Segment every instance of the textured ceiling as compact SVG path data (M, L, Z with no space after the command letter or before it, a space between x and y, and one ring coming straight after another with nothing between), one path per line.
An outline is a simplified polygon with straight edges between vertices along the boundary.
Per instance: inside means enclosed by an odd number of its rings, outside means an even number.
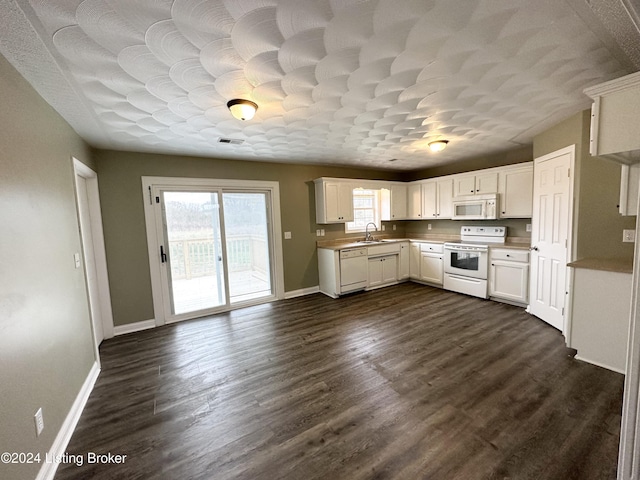
M626 0L476 0L13 0L3 2L0 51L85 140L95 147L244 159L337 164L404 170L423 168L514 148L530 143L534 135L590 104L582 89L639 69L640 37ZM246 123L232 118L225 104L232 98L247 98L260 105L256 116ZM427 142L437 139L449 139L449 148L437 154L427 152ZM222 138L240 140L241 144L218 142Z

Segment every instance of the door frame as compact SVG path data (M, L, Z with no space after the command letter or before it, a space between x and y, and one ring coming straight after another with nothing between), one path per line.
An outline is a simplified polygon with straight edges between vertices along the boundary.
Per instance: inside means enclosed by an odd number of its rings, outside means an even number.
M533 165L534 169L533 173L534 183L533 196L535 193L536 171L536 165L542 162L547 161L562 155L569 154L570 158L569 173L569 200L567 226L568 224L566 255L567 264L573 261L573 256L575 251L574 240L574 212L575 208L576 176L575 172L576 166L575 144L573 144L550 153L534 159ZM565 342L567 346L571 346L571 297L572 277L570 274L569 267L565 267L567 271L565 273L565 299L563 319L563 328L562 333L565 338ZM530 276L529 280L529 296L531 300L531 290L534 280ZM531 313L529 304L527 311ZM530 275L532 270L530 265Z
M84 227L90 229L92 238L98 295L99 299L91 299L87 283L87 293L91 309L96 308L100 313L104 339L112 338L114 334L113 314L112 309L104 239L97 173L92 169L74 157L72 158L74 173L74 187L77 213L81 236ZM91 220L89 225L83 225L79 210L79 194L77 181L78 177L82 177L86 183L88 206ZM86 253L83 248L82 253L85 277L85 283L88 282L86 268L87 262ZM92 323L92 328L96 350L98 356L98 343ZM94 315L90 314L93 322Z
M165 301L165 295L162 283L161 264L159 252L157 216L154 206L156 202L152 195L153 189L164 188L173 189L177 187L209 189L215 190L234 189L246 189L269 190L271 198L271 220L273 241L274 295L277 300L285 299L284 282L284 267L280 205L279 182L266 181L201 178L141 176L142 191L151 280L155 327L168 324L164 309ZM224 311L247 307L247 303L227 306ZM255 304L266 302L258 300Z

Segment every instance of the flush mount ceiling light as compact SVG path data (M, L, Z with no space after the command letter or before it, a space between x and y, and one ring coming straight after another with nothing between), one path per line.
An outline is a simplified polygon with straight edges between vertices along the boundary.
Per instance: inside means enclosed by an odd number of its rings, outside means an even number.
M449 142L448 140L436 140L438 141L433 141L427 144L432 152L438 152L444 150Z
M259 105L251 101L242 99L231 99L227 104L227 106L234 117L240 120L251 120L254 116Z

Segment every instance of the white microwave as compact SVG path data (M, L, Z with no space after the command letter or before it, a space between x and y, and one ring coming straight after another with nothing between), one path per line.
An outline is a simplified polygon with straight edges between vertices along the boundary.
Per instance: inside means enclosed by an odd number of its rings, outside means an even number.
M452 219L457 220L472 220L497 219L497 212L498 194L482 194L457 197L453 197L453 214Z

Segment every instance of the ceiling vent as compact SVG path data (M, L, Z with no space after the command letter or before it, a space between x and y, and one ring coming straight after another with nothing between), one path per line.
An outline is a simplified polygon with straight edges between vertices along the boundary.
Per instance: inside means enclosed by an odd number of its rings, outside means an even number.
M235 145L239 145L244 143L244 140L242 139L221 138L220 138L218 141L218 143L229 144Z

